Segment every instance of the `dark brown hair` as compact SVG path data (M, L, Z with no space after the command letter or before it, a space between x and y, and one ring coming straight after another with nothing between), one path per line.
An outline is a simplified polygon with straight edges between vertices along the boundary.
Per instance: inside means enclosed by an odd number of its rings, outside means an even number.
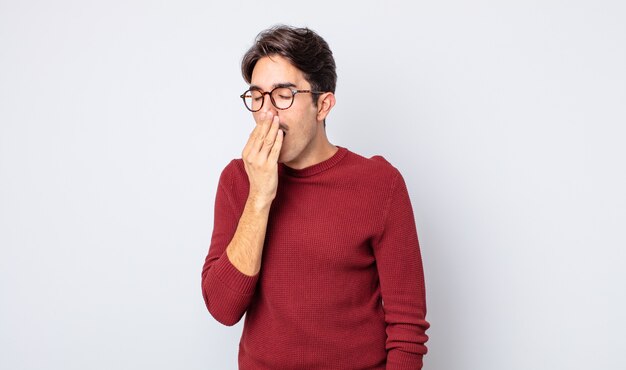
M279 25L265 30L258 34L252 47L247 51L242 60L241 69L244 80L250 85L253 70L258 60L266 56L279 55L289 60L292 65L302 71L312 90L326 92L335 92L337 76L334 58L327 42L315 32L307 28L297 28L283 25ZM317 102L318 95L313 94L313 102Z

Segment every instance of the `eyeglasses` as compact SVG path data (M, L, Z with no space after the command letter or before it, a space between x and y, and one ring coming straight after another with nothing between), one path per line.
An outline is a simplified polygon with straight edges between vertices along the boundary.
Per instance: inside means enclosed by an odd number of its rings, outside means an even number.
M292 106L296 94L301 93L322 94L323 92L308 90L299 90L286 87L276 87L269 92L265 92L259 89L254 88L246 91L240 97L243 101L247 109L252 112L256 112L260 110L264 103L264 98L266 94L269 95L271 103L279 110L284 110L289 108Z

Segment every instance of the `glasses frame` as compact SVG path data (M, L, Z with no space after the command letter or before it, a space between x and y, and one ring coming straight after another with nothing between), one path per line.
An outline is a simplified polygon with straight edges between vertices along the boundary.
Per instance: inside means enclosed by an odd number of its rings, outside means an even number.
M240 95L245 107L251 112L255 113L261 110L264 104L265 100L265 94L269 95L270 100L272 104L276 109L283 110L289 109L294 103L296 94L301 93L322 94L326 92L324 92L305 89L296 89L288 87L282 86L277 86L270 91L266 92L260 89L247 89L244 93ZM292 92L292 96L291 103L286 108L282 108L278 107L272 95L273 92L278 89L285 89L285 88L290 90ZM253 91L261 92L263 99L258 109L256 110L251 109L246 103L245 99L247 94Z

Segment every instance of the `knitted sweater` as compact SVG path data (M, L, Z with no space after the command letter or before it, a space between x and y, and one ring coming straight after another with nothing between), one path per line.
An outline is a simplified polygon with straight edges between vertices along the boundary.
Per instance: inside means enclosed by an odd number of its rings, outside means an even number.
M254 276L244 275L231 264L225 251L234 234L248 196L249 184L242 160L233 160L221 173L215 203L214 229L209 250L202 271L202 291L206 306L215 319L226 325L234 325L246 313L239 349L239 369L254 369L421 369L429 323L425 320L426 310L422 263L412 209L404 180L398 171L379 155L368 160L340 146L335 156L299 171L280 164L278 190L270 210L260 272Z

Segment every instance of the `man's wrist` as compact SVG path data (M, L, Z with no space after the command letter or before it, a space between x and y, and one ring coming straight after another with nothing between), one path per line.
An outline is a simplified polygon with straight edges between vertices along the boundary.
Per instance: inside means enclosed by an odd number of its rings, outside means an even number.
M250 193L249 197L248 195L247 205L251 207L253 211L258 212L263 212L268 211L271 206L274 197L265 196L257 193Z

